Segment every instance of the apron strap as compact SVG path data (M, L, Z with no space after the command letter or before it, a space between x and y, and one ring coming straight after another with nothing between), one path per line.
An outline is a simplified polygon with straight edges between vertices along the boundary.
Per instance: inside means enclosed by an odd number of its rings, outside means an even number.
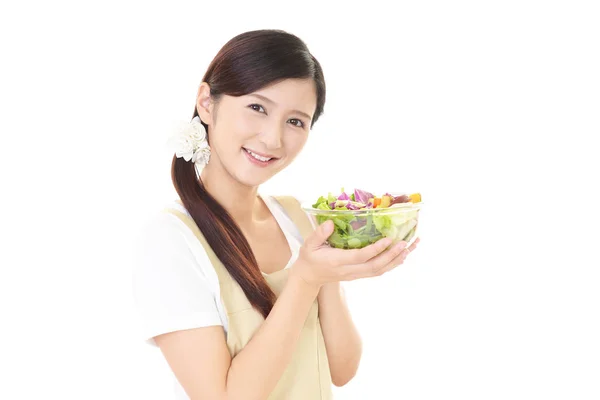
M273 196L273 198L279 202L287 214L298 229L304 241L315 229L309 217L302 209L299 201L295 197L291 196Z

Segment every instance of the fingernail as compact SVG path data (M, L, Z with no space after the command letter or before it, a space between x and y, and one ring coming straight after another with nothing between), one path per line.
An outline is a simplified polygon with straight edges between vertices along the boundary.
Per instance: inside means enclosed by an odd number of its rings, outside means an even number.
M402 241L400 242L395 246L399 249L402 249L406 247L406 242Z

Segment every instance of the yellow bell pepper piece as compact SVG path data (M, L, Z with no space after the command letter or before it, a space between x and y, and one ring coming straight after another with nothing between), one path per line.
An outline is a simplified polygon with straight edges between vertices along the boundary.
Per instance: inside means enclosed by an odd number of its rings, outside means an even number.
M409 195L409 197L413 203L418 203L422 201L421 194L419 193L416 193Z

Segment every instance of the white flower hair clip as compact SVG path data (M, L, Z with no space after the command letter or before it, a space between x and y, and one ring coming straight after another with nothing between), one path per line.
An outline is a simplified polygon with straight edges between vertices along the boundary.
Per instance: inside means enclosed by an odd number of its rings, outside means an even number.
M168 145L175 153L178 158L182 158L188 162L193 162L200 170L209 162L210 156L210 147L207 141L207 133L205 128L202 124L200 119L197 115L188 123L181 126L168 141Z

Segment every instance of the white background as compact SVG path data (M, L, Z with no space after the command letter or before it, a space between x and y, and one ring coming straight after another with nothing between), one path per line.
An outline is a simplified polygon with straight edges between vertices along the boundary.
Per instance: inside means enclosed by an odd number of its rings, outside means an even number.
M422 192L426 206L421 213L421 244L402 267L380 278L349 283L349 304L364 341L364 356L356 379L335 391L338 399L599 399L600 394L599 147L591 143L600 133L600 15L590 1L416 2L361 2L359 6L329 2L187 2L20 2L0 6L1 69L0 80L2 214L0 395L1 399L168 399L171 392L171 375L159 352L142 343L130 295L131 244L144 219L174 196L170 180L170 154L162 147L172 127L191 118L197 86L212 57L233 35L256 28L281 28L300 36L323 65L328 87L325 113L315 127L304 151L293 165L262 187L263 191L311 198L341 187Z

